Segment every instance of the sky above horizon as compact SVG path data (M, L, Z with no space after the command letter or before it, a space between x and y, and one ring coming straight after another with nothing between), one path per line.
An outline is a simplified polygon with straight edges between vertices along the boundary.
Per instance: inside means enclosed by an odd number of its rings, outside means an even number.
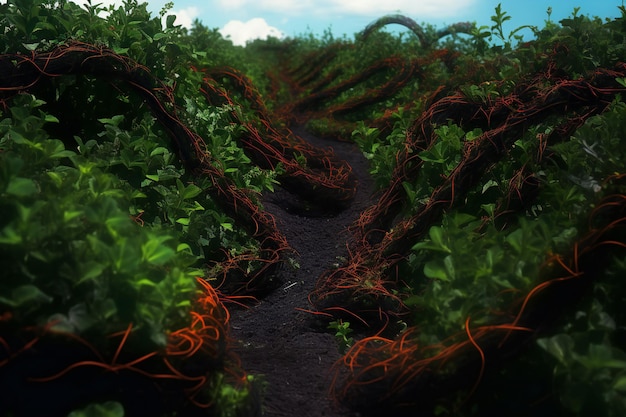
M542 0L511 1L495 0L203 0L174 0L174 8L168 13L177 15L176 23L190 28L194 19L200 20L205 27L215 28L238 45L244 45L247 40L271 36L282 38L311 33L320 37L329 30L335 38L346 36L351 38L374 20L387 14L401 13L420 23L432 24L438 29L450 24L463 21L475 22L479 26L492 26L490 19L499 2L511 18L504 26L505 35L521 25L545 26L548 7L552 8L551 20L557 22L572 15L575 7L580 7L579 15L612 19L621 16L618 6L624 5L624 0L585 1L581 0ZM156 16L168 0L148 1L148 9ZM122 0L93 0L93 3L120 4ZM86 0L73 0L84 4Z

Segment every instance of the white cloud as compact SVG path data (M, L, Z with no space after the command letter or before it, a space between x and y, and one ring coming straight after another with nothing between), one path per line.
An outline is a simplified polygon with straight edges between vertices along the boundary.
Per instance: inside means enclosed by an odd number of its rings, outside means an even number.
M198 17L199 13L199 8L192 6L183 9L177 10L173 10L167 14L176 15L176 19L174 23L176 26L180 25L186 28L191 28L194 19Z
M267 24L267 22L262 18L254 18L244 22L237 20L230 20L225 26L218 31L222 34L222 36L230 38L234 45L246 46L245 45L247 41L255 39L265 39L269 36L280 38L284 37L284 34L278 29Z
M416 19L456 17L460 16L471 7L477 4L479 0L218 0L219 5L226 10L245 9L266 12L279 13L283 15L302 15L311 14L319 16L346 15L355 15L375 17L379 17L385 14L400 12Z

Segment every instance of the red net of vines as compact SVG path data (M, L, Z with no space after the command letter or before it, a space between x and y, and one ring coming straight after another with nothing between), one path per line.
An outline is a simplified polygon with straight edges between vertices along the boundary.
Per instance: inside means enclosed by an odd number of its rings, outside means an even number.
M0 90L3 105L17 92L28 90L47 78L76 74L96 76L104 81L114 80L122 82L143 98L168 134L185 167L194 174L210 178L213 186L207 191L228 215L232 216L238 224L260 242L261 251L253 256L253 260L259 261L263 266L247 276L239 283L229 283L230 291L238 291L242 285L248 290L264 287L263 277L267 270L281 262L281 254L288 249L288 244L276 226L273 217L261 209L248 192L239 188L225 175L220 166L206 150L204 139L189 129L177 116L176 105L171 88L154 78L147 69L128 58L105 48L86 44L70 44L45 53L34 53L30 56L18 55L0 55L0 71L3 75L0 82ZM226 260L222 268L225 274L235 270L242 273L246 268L239 265L250 260L250 255L245 254Z
M179 118L172 89L151 75L148 69L107 48L81 43L73 43L42 53L0 56L0 100L5 109L16 94L29 91L48 79L72 75L87 75L100 82L113 84L116 90L126 88L140 96L166 131L185 168L194 175L208 177L213 187L205 190L236 223L259 242L260 249L256 252L233 255L225 251L226 260L220 262L220 294L204 280L197 280L204 292L194 304L189 325L171 332L163 351L147 351L142 345L142 337L130 322L125 331L110 335L95 348L92 341L70 334L61 334L46 326L27 327L6 333L0 339L3 370L22 373L29 392L39 392L52 398L70 381L69 376L83 375L101 385L88 388L103 393L115 393L130 414L144 414L150 409L134 410L133 404L153 404L155 415L166 409L179 410L213 407L211 388L217 377L216 371L228 374L230 380L245 388L248 380L229 350L228 327L228 312L221 303L231 295L266 290L266 280L290 248L271 215L262 210L249 191L239 189L207 150L204 139L187 127ZM275 169L280 165L284 171L281 181L285 188L312 202L319 199L340 209L353 198L356 185L349 166L335 158L332 152L313 147L287 129L276 128L259 95L245 76L230 67L203 70L205 76L201 91L212 104L237 106L246 101L256 116L256 120L242 120L233 109L232 121L245 127L246 134L240 143L253 161L262 168ZM56 404L69 407L83 391L77 390L76 395ZM4 319L9 326L13 324L10 314ZM261 266L252 270L246 266L251 263ZM228 89L242 97L233 99ZM15 389L24 392L25 387L18 384ZM135 385L143 388L136 394ZM41 362L40 366L24 366Z
M555 323L566 310L589 290L594 281L602 278L603 265L611 254L624 254L626 229L626 195L612 194L603 199L589 216L589 228L585 235L574 243L570 253L548 255L539 270L544 281L526 294L517 310L512 309L502 316L509 318L490 325L472 326L471 317L465 320L465 332L453 335L438 345L420 346L414 337L418 329L411 328L395 340L380 336L368 337L357 342L336 366L337 372L331 391L337 398L363 410L387 410L391 407L430 410L453 391L465 389L469 398L477 387L486 370L496 368L526 346L539 330ZM609 180L623 183L624 175Z
M262 168L275 169L280 165L285 172L278 177L282 186L290 192L298 195L312 205L317 201L324 201L325 210L336 210L345 208L354 196L356 184L349 165L337 159L331 151L316 148L296 135L287 128L278 129L272 120L260 96L248 78L233 68L215 68L203 70L205 77L202 92L213 105L228 104L232 106L247 101L258 118L257 123L243 120L233 111L232 116L237 123L245 127L247 134L241 140L241 144L251 159ZM226 85L231 84L230 91L242 94L242 100L233 99L224 86L226 80Z
M229 381L243 389L249 388L247 379L231 349L231 341L228 334L229 316L217 292L203 279L198 279L198 287L203 290L193 303L188 325L170 332L165 348L157 350L146 350L148 336L130 322L125 330L107 335L101 340L90 335L85 338L74 334L56 331L52 321L46 325L13 329L10 314L0 322L3 335L0 339L0 367L3 371L3 378L12 377L12 382L0 380L3 390L3 399L0 410L20 410L26 415L60 415L69 413L80 403L93 398L116 398L128 414L141 415L145 413L182 412L215 408L213 386L220 383L220 373L225 373ZM34 403L31 398L39 398Z
M378 300L373 307L376 311L379 301L402 309L392 292L398 280L393 275L394 266L404 259L411 246L427 232L432 224L440 221L443 213L462 204L468 191L475 187L483 173L505 156L524 130L555 114L568 114L568 121L558 127L547 137L538 137L540 150L545 150L545 144L564 140L589 117L603 111L623 89L614 79L626 75L626 66L622 63L612 70L598 69L586 79L571 80L553 77L550 70L520 84L512 94L480 104L460 92L436 101L423 114L407 134L405 147L397 156L397 164L390 183L376 203L365 211L353 227L354 239L346 265L321 277L311 299L314 304L321 308L334 305L345 305L366 295ZM416 214L405 220L395 222L406 199L406 192L403 183L417 178L424 161L418 157L419 152L430 149L436 138L433 126L449 120L468 130L479 127L485 132L473 141L464 143L461 161L435 188L427 202L416 210ZM510 203L526 199L521 193L533 194L532 176L522 171L518 172L519 180L517 187L511 187L506 205L500 206L498 215L512 212ZM540 151L537 159L545 157Z
M439 223L445 213L462 207L470 190L475 188L485 173L509 153L515 142L534 125L545 122L555 115L566 117L550 133L537 136L535 164L554 163L549 146L566 140L592 116L602 113L626 89L615 80L626 75L626 64L620 63L611 69L598 68L585 77L574 79L566 78L551 61L544 70L518 83L510 94L477 100L461 90L435 100L413 124L407 133L404 149L399 152L391 182L374 205L367 209L352 227L353 238L346 264L321 276L310 300L320 314L370 322L394 315L401 316L408 311L397 291L402 284L402 277L397 275L399 264L406 260L413 244L426 236L431 226ZM377 335L357 342L337 366L337 374L332 390L335 397L368 412L406 405L409 410L431 410L438 401L458 389L467 389L471 396L487 367L494 366L520 349L544 327L552 323L585 292L596 278L607 253L615 253L624 249L624 196L618 193L606 197L590 215L588 232L574 244L570 253L547 255L541 270L541 282L502 315L507 318L491 324L472 326L471 317L467 317L464 333L452 335L438 346L420 346L415 336L419 329L411 328L395 339ZM432 148L437 138L435 127L453 122L467 131L479 128L483 133L473 141L464 141L460 161L449 174L442 177L425 203L413 209L414 215L399 221L407 200L405 183L410 183L420 176L424 161L419 154ZM501 229L532 205L540 185L534 173L522 165L510 179L508 193L495 203L494 218ZM623 176L605 180L623 183ZM467 375L475 375L468 387Z

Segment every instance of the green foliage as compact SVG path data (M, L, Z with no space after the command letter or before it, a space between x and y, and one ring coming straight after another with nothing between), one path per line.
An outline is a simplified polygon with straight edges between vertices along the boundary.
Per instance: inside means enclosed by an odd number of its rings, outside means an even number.
M427 237L414 244L412 252L396 273L407 286L398 292L413 313L408 325L417 327L418 345L438 346L452 335L463 336L467 317L474 327L501 322L503 316L515 316L520 297L542 282L540 267L552 253L568 253L572 244L588 226L586 220L594 205L608 192L606 178L623 172L625 120L626 108L619 97L604 113L590 118L569 138L555 138L554 131L566 118L556 115L524 130L506 156L483 173L475 188L467 191L462 208L445 211L442 222L430 226ZM539 339L538 345L523 358L513 361L471 399L457 398L463 405L463 415L480 415L491 403L506 407L498 387L519 387L521 378L534 385L533 378L553 378L539 390L527 389L524 393L538 398L552 388L559 398L536 407L548 410L565 410L572 415L624 415L624 369L623 324L625 318L615 300L623 300L623 293L612 280L622 272L621 267L608 265L594 289L594 296L585 300L586 308L565 317L560 327ZM460 79L448 78L466 97L484 107L511 93L524 75L544 71L549 60L566 76L575 79L599 67L609 68L623 60L624 18L604 22L574 13L558 25L548 20L544 29L521 27L506 35L505 24L510 18L498 5L491 28L478 28L468 42L455 45L465 52L456 62ZM483 133L482 129L462 127L450 121L433 126L437 140L427 149L416 154L422 165L418 176L412 182L404 182L406 216L420 212L433 191L457 166L463 155L464 147ZM381 188L390 183L397 162L396 154L405 147L406 128L414 118L408 118L400 125L400 119L389 134L363 123L356 126L352 137L370 161L372 173ZM526 180L536 184L537 195L515 194L514 187L521 187ZM503 212L515 197L521 203L516 216L502 216ZM522 45L519 35L523 29L530 29L538 38ZM546 137L553 140L544 149ZM500 42L489 44L495 37Z
M415 274L410 282L414 295L404 301L419 313L418 323L421 331L419 337L424 344L437 344L450 335L463 331L466 317L470 317L475 325L488 324L514 301L518 291L528 291L535 284L539 266L542 262L546 253L553 245L547 222L522 222L518 228L502 233L492 227L479 231L480 220L473 216L462 213L452 213L446 216L441 226L432 226L429 231L429 238L414 245L410 263L415 269L422 270Z
M104 82L88 77L65 75L37 88L36 95L47 102L46 108L49 113L60 115L58 124L48 129L70 148L78 144L83 156L108 160L106 170L124 179L136 192L129 211L143 222L156 225L168 225L183 233L182 240L194 253L212 261L222 258L222 248L227 247L233 253L255 250L256 244L224 214L205 193L213 185L205 178L192 178L184 172L164 132L149 114L143 102L132 94L113 90ZM168 14L166 6L160 16L153 18L146 10L146 4L126 0L121 7L107 7L108 18L98 17L103 7L90 4L84 9L70 2L50 4L40 2L8 3L6 18L27 13L38 16L61 16L68 21L50 20L50 32L34 31L39 37L37 49L48 48L67 40L101 43L146 65L154 75L173 87L176 100L183 110L178 114L193 129L205 139L207 150L239 187L259 191L274 188L276 174L254 167L236 142L246 132L229 118L232 108L209 106L199 92L202 74L192 70L191 65L200 66L216 64L214 53L209 61L207 51L220 46L224 53L230 51L229 42L198 24L190 37L182 28L173 26L173 16L167 16L164 29L160 18ZM25 33L7 23L6 49L14 51L22 47L17 38ZM224 55L219 63L223 64L236 55ZM12 34L16 36L16 42L10 43ZM97 118L100 123L88 123Z
M626 378L626 354L623 342L623 324L626 318L621 307L625 296L621 279L626 271L626 266L621 258L612 258L607 264L602 279L595 284L592 292L580 309L563 321L554 334L538 339L537 344L553 357L554 381L561 404L576 415L586 415L591 412L606 416L622 416L626 410L624 399L624 382ZM601 194L603 179L610 175L623 171L623 161L626 156L626 150L622 138L626 130L625 105L621 101L613 104L610 110L601 115L589 119L575 134L569 142L555 146L567 167L567 178L578 190L579 199L564 210L571 212L585 210L584 202L595 194Z
M84 408L80 410L72 411L67 417L124 417L125 413L122 405L117 402L111 402L107 402L99 404L91 404Z
M237 112L240 118L244 119L247 117L242 113L243 107L227 105L217 107L205 105L204 100L195 100L191 98L185 98L189 125L203 137L210 138L206 142L207 150L214 158L218 160L223 171L230 176L238 187L261 192L267 190L272 191L276 181L277 173L273 171L263 170L252 164L250 159L238 144L238 140L247 133L246 129L241 125L233 122L231 112Z
M554 366L554 384L559 387L559 400L566 408L577 415L587 415L592 412L605 416L620 416L626 412L626 403L624 395L626 388L626 353L623 345L615 343L619 329L619 325L612 316L608 314L599 299L604 297L597 291L596 295L584 310L577 311L573 320L561 327L560 332L537 340L538 346L556 359ZM612 264L615 268L612 276L618 271L620 275L625 271L623 262L619 261Z
M194 266L196 259L185 245L176 245L176 235L158 226L143 228L133 222L130 215L130 203L146 197L103 169L111 162L102 159L90 158L66 148L60 140L50 138L44 129L46 123L54 123L57 119L39 109L45 103L25 94L11 106L12 117L0 121L2 171L0 177L3 218L0 242L3 248L2 265L6 273L1 284L3 296L0 302L14 310L16 318L23 323L52 323L55 330L79 334L96 330L105 334L118 330L124 323L133 322L155 345L164 346L167 331L178 328L187 320L190 302L196 292L195 277L204 273Z
M335 338L339 344L339 348L340 352L344 353L351 347L354 342L353 338L348 335L353 331L350 327L350 322L341 320L337 320L335 321L331 321L328 326L328 329L335 331Z
M186 173L164 131L149 113L144 102L117 82L106 83L92 76L65 76L39 83L26 93L5 100L0 125L0 245L0 311L11 311L19 325L51 325L53 329L98 341L132 323L149 350L164 348L169 332L186 324L196 292L195 276L210 276L205 269L229 255L256 252L259 245L209 198L210 179ZM521 80L548 67L559 69L558 77L576 78L624 60L626 7L620 7L622 18L610 21L579 15L579 9L557 24L548 18L544 28L523 26L507 31L511 17L498 3L489 26L475 27L470 35L445 37L426 51L413 35L376 31L365 41L336 38L328 30L320 40L307 33L294 39L256 41L241 49L197 21L189 31L176 25L167 3L158 17L149 15L147 4L126 0L119 7L46 0L11 0L0 6L0 53L28 54L79 41L99 45L134 59L171 87L175 103L169 110L204 139L204 150L237 187L259 192L274 189L277 173L255 167L237 142L248 134L239 121L258 123L248 106L211 106L199 93L203 75L192 68L231 65L248 74L260 91L288 98L291 87L275 86L268 74L280 62L289 62L291 69L309 65L312 57L328 56L315 79L339 73L328 85L333 87L378 61L396 56L420 62L420 73L397 94L345 117L343 126L354 126L352 137L370 163L370 170L380 190L389 184L408 135L425 102L454 88L484 107L510 93ZM468 316L474 326L492 323L541 280L539 269L548 254L565 251L580 234L589 212L606 192L606 177L623 172L626 105L618 99L602 114L590 119L571 136L544 149L537 139L549 136L564 119L559 114L525 130L502 160L489 168L466 194L463 208L447 211L414 246L398 270L405 286L393 290L413 312L403 319L419 328L419 343L434 346L453 334L462 334ZM619 280L626 272L623 260L612 258L605 275L573 315L564 318L557 329L540 337L530 355L498 374L504 380L515 380L514 368L532 368L531 358L553 373L551 382L563 408L574 415L625 415L626 359L623 346L624 292ZM430 148L417 150L411 163L421 163L419 177L403 182L405 217L419 212L434 190L460 163L465 146L484 132L447 121L433 127L437 138ZM241 386L231 385L223 372L214 373L209 393L223 416L235 416L254 395L252 376ZM499 217L527 172L538 184L538 195L505 222ZM393 71L382 72L323 103L331 107L358 97L387 81ZM125 412L117 402L90 404L70 416L122 416ZM354 343L349 322L338 320L329 323L343 352ZM392 112L392 128L373 123ZM435 27L425 25L425 38L436 39ZM535 38L523 44L522 33L530 31ZM477 395L495 400L499 394L481 392ZM322 133L326 121L311 121ZM301 93L301 98L311 94L312 82ZM546 152L549 160L537 161L539 152Z
M585 189L589 193L597 192L601 182L610 175L623 172L623 161L626 151L623 144L622 135L626 130L626 103L619 100L612 104L605 113L591 118L575 132L570 141L558 144L553 147L558 153L567 167L566 172L570 181Z
M378 188L386 187L389 183L396 165L396 154L405 141L410 120L409 112L405 112L404 108L400 108L393 113L394 125L393 131L389 134L381 138L378 129L366 126L363 122L357 123L357 129L352 132L352 139L359 147L370 163L370 174L372 174Z
M419 157L422 161L441 167L441 172L436 174L447 176L460 161L460 153L462 146L462 140L465 135L464 131L456 125L451 124L438 127L435 132L438 138L430 149L420 152ZM427 163L425 170L429 167Z
M220 374L215 377L215 381L213 385L213 391L210 396L216 399L216 406L219 417L235 417L257 413L257 408L245 408L248 407L259 407L260 405L252 398L257 394L255 384L260 384L260 378L252 375L246 376L245 380L241 386L234 386L228 382L223 374Z
M157 123L144 102L120 81L82 75L70 75L40 81L25 94L2 97L3 111L0 121L0 265L4 270L0 290L0 311L10 311L16 326L50 325L55 332L76 334L111 356L109 336L133 324L133 346L139 353L163 351L170 332L189 325L190 311L198 295L196 277L212 277L206 269L228 256L256 252L259 244L236 225L209 196L211 180L185 171L164 129ZM47 51L62 45L83 42L107 48L135 60L172 89L175 105L168 108L204 139L206 150L238 187L259 191L273 188L276 174L253 166L236 142L247 132L232 121L229 113L243 109L209 106L200 93L202 74L193 69L206 66L245 63L241 50L197 22L190 32L174 24L175 17L167 14L173 4L166 4L159 16L151 16L145 3L128 0L117 6L105 6L91 2L83 7L71 2L11 0L0 6L0 53L21 54ZM236 415L244 402L249 402L248 388L235 387L218 367L206 391L222 416ZM120 416L125 414L118 403L95 403L71 414L79 416ZM243 267L251 271L259 266L253 261Z

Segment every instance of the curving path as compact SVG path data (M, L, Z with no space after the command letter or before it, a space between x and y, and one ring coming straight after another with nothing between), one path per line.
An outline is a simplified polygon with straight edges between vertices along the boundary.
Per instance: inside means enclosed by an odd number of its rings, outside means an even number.
M236 350L241 358L243 367L249 374L262 375L266 383L263 403L264 417L357 417L355 413L334 407L328 395L331 367L341 356L335 336L321 326L316 326L314 315L297 310L310 308L307 298L321 273L338 262L338 257L346 256L346 229L371 202L374 189L373 182L368 173L368 163L355 144L323 140L307 133L301 126L293 131L317 147L332 147L337 156L350 164L358 180L357 194L351 205L345 210L335 215L307 214L297 208L292 196L280 188L274 193L264 195L264 207L275 217L279 227L297 253L294 260L299 264L299 268L283 267L277 277L282 285L249 309L231 309L232 336L237 340Z

